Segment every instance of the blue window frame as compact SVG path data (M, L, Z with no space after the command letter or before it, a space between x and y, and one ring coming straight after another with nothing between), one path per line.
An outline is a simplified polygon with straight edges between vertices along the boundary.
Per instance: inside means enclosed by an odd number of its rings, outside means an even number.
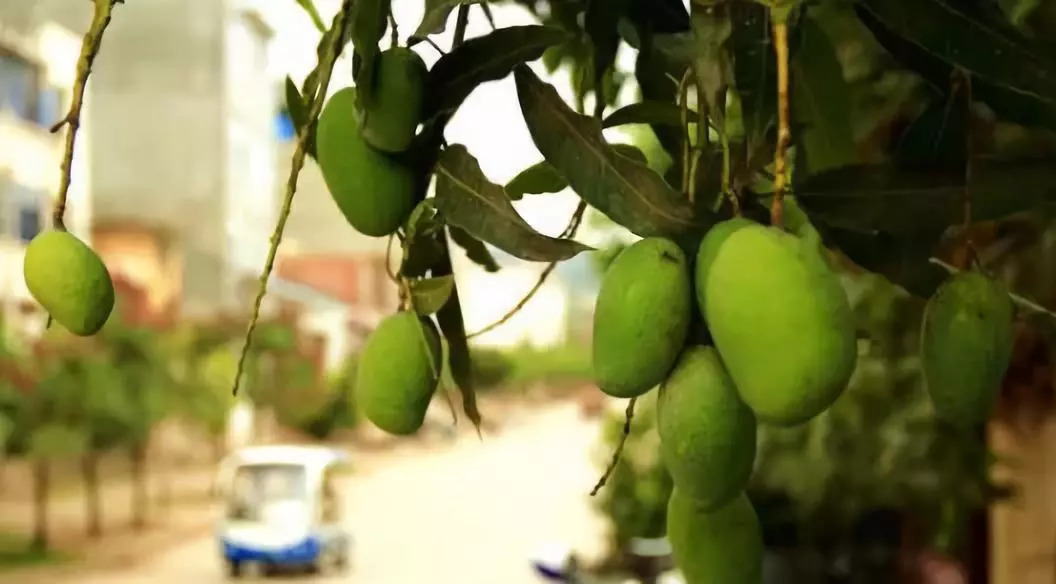
M11 52L0 49L0 109L8 109L21 118L28 121L37 122L39 106L38 100L39 92L40 68L30 61Z

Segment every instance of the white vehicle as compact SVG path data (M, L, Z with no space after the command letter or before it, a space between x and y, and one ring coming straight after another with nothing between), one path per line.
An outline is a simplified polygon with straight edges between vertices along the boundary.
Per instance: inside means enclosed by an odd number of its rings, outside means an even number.
M326 570L344 570L350 562L351 537L343 524L342 503L336 483L337 476L350 468L350 457L346 451L324 447L276 445L249 447L237 451L221 463L218 485L224 512L218 523L216 533L223 560L231 577L240 577L249 566L261 568L267 574L278 568L302 568L316 573Z

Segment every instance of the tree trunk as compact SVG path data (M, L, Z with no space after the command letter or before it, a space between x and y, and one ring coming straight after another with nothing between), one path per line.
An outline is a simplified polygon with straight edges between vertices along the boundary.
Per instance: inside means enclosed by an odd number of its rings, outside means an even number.
M136 530L141 530L146 526L148 502L146 467L146 444L136 444L131 447L130 454L130 463L132 479L132 514L131 525Z
M99 460L97 451L90 451L82 457L82 473L85 487L86 521L87 534L92 538L98 538L103 534L102 523L101 499L98 468Z
M49 462L44 459L38 459L33 462L33 520L33 535L31 545L34 550L42 551L48 548L49 543L48 520L48 503L50 487L50 469Z

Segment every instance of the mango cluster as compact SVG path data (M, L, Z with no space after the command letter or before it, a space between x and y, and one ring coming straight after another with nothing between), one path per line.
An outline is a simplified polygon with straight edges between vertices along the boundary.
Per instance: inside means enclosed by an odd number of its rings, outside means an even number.
M359 100L356 87L346 87L332 95L320 115L316 131L316 157L325 183L334 201L349 224L360 233L373 237L389 236L407 220L415 205L416 174L404 155L410 147L420 121L424 97L427 68L421 58L408 47L394 47L379 53L375 67L375 83L370 100Z
M77 336L91 336L101 330L112 312L115 304L115 292L111 276L102 260L93 249L72 234L65 231L50 230L42 232L32 239L27 246L23 263L23 274L26 285L31 294L49 314L54 321Z
M693 263L675 242L659 237L642 239L620 252L607 271L595 306L593 352L595 382L608 395L624 398L638 397L658 386L657 419L662 458L675 484L668 506L668 536L675 560L688 584L760 584L763 546L758 518L744 491L755 463L757 423L789 426L804 423L828 408L845 389L857 362L857 343L852 313L844 290L815 233L800 236L737 217L714 226L701 241Z

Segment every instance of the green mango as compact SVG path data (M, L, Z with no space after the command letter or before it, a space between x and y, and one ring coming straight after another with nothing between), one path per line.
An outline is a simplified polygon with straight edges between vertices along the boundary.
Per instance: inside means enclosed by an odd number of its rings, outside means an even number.
M827 409L843 393L858 360L854 318L845 291L815 237L801 238L778 229L738 218L715 225L701 242L695 270L697 302L723 362L742 397L760 421L783 426L801 424Z
M390 235L407 220L415 205L415 192L416 182L413 169L401 162L371 147L363 138L359 125L355 88L350 87L339 90L331 97L321 113L316 131L316 144L317 160L326 185L337 206L351 226L364 235L379 237Z
M670 375L660 387L657 409L657 418L661 455L675 485L698 502L703 509L710 510L726 504L745 488L752 472L756 451L756 424L754 414L740 398L714 347L695 345L685 349Z
M442 350L439 336L431 321L407 310L385 318L370 335L360 353L356 374L355 391L358 405L373 424L390 434L407 435L415 433L421 426L437 386L442 365Z
M605 274L596 301L593 325L593 369L595 381L601 390L614 397L628 398L640 395L661 383L674 364L686 340L693 302L690 277L685 254L674 242L662 238L646 238L624 249L611 264Z
M427 71L425 63L417 53L407 47L395 47L379 53L375 73L375 92L369 106L363 110L362 136L373 148L392 153L403 152L410 146L419 123L424 100Z
M984 422L988 418L1010 362L1014 338L1013 329L1014 307L1004 283L975 272L963 272L946 280L928 301L925 311L921 335L921 363L927 390L938 417L956 425L970 426Z
M742 492L721 508L709 511L675 485L667 505L667 536L675 562L686 584L762 584L763 539L757 515L746 495Z
M115 306L115 291L111 277L101 258L87 245L75 236L65 231L44 231L32 239L26 249L23 268L24 279L28 289L33 296L57 323L76 335L89 337L99 331L107 321Z

